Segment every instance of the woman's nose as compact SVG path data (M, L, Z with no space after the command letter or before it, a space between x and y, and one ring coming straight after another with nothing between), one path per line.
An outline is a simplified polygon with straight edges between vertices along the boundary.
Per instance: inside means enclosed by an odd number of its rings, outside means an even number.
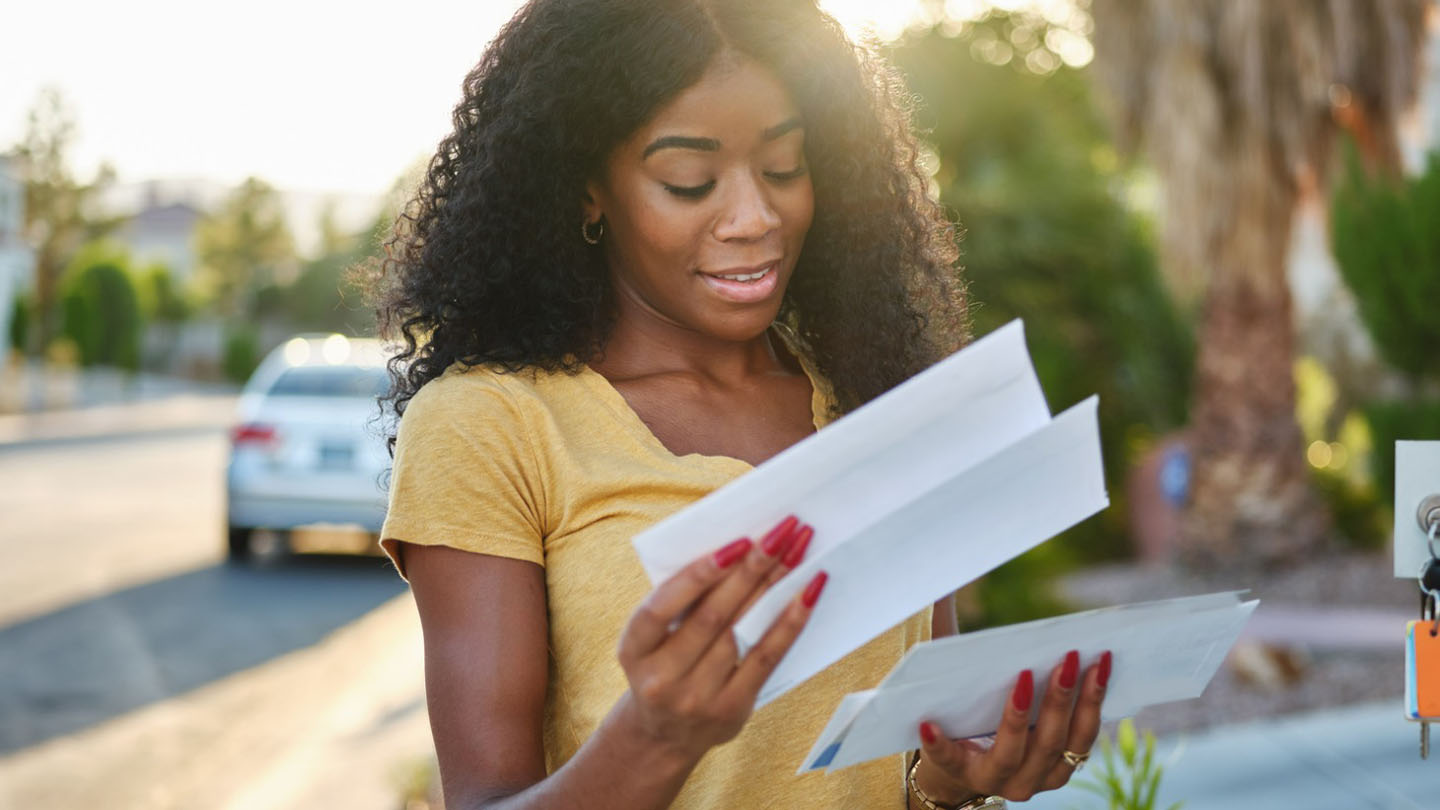
M780 217L768 198L765 190L753 177L745 177L731 184L731 193L726 201L726 206L715 229L715 236L722 240L753 240L766 236L781 225Z

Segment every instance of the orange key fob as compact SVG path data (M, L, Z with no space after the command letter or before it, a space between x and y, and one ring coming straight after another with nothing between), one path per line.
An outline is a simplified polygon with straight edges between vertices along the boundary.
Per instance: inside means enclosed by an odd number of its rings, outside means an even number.
M1408 622L1406 632L1406 708L1409 719L1440 721L1440 634L1432 633L1436 627L1436 622L1432 620Z

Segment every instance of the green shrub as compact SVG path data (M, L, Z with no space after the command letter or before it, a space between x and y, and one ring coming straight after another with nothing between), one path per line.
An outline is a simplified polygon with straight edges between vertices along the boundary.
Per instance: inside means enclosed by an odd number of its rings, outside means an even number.
M348 270L360 258L356 252L329 254L307 264L297 278L287 288L284 303L286 316L294 327L303 331L320 331L354 335L371 335L375 329L373 311L362 305L362 294L355 282L348 277Z
M27 344L31 318L31 301L29 295L17 295L12 302L12 307L7 345L15 350L24 351L28 348Z
M1440 303L1440 153L1430 153L1423 174L1399 181L1368 177L1352 145L1345 150L1345 169L1336 185L1332 201L1331 228L1333 250L1342 276L1356 298L1360 316L1381 354L1390 363L1413 378L1440 378L1440 320L1435 310Z
M139 369L142 320L138 297L122 259L115 257L92 257L77 264L67 276L62 298L63 334L75 342L83 366L106 365L132 370Z
M138 272L136 284L145 317L150 322L178 323L187 320L192 314L192 306L175 282L171 269L162 264L154 264Z
M222 364L222 370L226 379L243 384L258 366L260 359L259 339L257 331L248 325L236 324L228 327L224 342Z
M995 569L976 582L974 590L979 615L959 615L959 630L963 632L1045 618L1070 612L1072 607L1059 598L1053 584L1059 575L1075 567L1075 556L1064 540L1053 540L1035 548Z
M1329 508L1339 540L1348 547L1359 550L1380 551L1385 549L1390 538L1391 505L1393 498L1389 501L1382 499L1379 489L1369 482L1357 484L1348 476L1325 469L1313 471L1312 482L1317 492ZM1393 442L1390 454L1393 463Z
M1392 401L1371 403L1364 408L1365 417L1369 423L1373 440L1372 469L1377 497L1383 505L1389 506L1394 504L1394 471L1395 459L1394 448L1396 440L1440 440L1440 402L1404 402Z

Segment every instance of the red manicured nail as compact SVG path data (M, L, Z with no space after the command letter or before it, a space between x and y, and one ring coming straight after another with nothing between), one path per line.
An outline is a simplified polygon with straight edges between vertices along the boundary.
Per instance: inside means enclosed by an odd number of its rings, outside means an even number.
M727 568L745 556L752 546L752 542L747 538L742 538L727 545L714 553L713 559L719 568Z
M1013 692L1012 700L1015 710L1024 712L1029 711L1033 697L1033 674L1032 670L1027 669L1022 671Z
M827 572L821 571L812 579L805 589L802 595L802 604L807 608L812 608L816 603L828 579Z
M922 722L919 729L923 742L927 745L933 745L937 740L937 735L934 726L928 722Z
M795 535L793 542L782 560L782 564L790 568L796 567L802 560L814 533L813 527L805 525Z
M1079 658L1078 651L1072 650L1066 654L1060 674L1059 679L1059 684L1062 688L1069 689L1074 687L1077 678L1079 666Z
M1112 653L1106 650L1100 657L1097 679L1098 685L1103 688L1107 686L1111 675L1112 661Z
M764 553L772 557L779 556L787 545L797 521L796 517L792 515L787 517L763 537L761 544L761 548Z

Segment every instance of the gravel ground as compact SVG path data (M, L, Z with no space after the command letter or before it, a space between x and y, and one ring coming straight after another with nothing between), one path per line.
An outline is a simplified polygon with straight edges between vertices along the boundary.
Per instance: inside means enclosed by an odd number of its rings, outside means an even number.
M1286 644L1240 642L1201 698L1143 710L1136 718L1137 726L1165 734L1362 702L1394 699L1399 718L1403 680L1402 620L1397 617L1393 645L1358 645L1349 649L1306 642L1324 631L1322 615L1295 642ZM1376 610L1418 617L1419 601L1416 583L1392 577L1390 556L1374 554L1332 554L1295 569L1268 574L1202 577L1166 568L1127 564L1087 569L1061 581L1062 594L1079 609L1246 587L1262 601L1262 607L1323 611L1329 615L1348 610L1373 614Z

